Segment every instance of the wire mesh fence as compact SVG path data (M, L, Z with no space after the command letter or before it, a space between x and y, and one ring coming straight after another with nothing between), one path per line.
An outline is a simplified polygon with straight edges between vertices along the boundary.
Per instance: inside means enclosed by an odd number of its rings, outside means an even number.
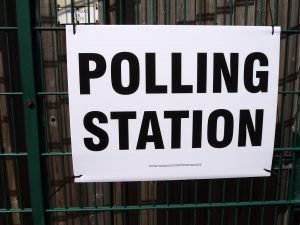
M38 120L28 120L26 116L26 91L32 84L32 80L26 78L26 72L20 66L20 62L31 56L22 52L22 44L26 45L20 29L23 25L18 18L25 1L0 0L0 121L0 225L33 224L45 217L45 224L119 224L165 225L188 224L287 224L299 224L300 184L300 164L299 160L300 142L300 102L299 98L300 54L300 2L296 0L128 0L50 0L39 0L31 1L30 28L34 67L34 92L36 96L36 107L30 109L36 111ZM272 25L272 21L282 29L281 37L280 72L276 132L272 172L270 177L257 178L177 181L100 183L73 183L70 137L67 80L66 68L65 23L104 24L172 24L201 25ZM30 180L35 170L30 170L32 163L41 174L42 184ZM34 190L39 190L42 194L42 209L37 210L32 197L39 196ZM31 146L39 146L40 163L30 159L32 152ZM33 124L38 127L38 140L27 138L32 130Z

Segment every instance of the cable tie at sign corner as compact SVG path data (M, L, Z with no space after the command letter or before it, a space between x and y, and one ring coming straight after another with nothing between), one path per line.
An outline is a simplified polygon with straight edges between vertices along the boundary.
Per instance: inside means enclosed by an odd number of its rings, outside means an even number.
M65 186L69 183L74 182L75 177L76 178L79 178L83 176L83 175L75 175L71 176L71 179L68 179L66 178L63 184L51 194L48 198L49 199L50 199Z
M273 172L272 170L264 169L263 170L271 174L272 175L274 175L278 177L283 177L277 173Z
M271 23L272 31L272 36L274 33L274 23L272 9L271 8L270 1L268 1L269 12L270 14Z
M75 36L76 32L76 25L73 21L73 33Z

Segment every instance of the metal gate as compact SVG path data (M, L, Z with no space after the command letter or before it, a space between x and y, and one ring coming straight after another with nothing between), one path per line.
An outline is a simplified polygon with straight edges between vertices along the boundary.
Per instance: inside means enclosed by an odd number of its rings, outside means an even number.
M0 0L0 184L0 225L32 224L36 225L51 224L56 225L75 224L158 225L205 224L209 225L232 224L265 224L284 225L299 224L300 220L300 88L299 84L300 68L300 0L96 0ZM282 29L276 137L271 177L257 178L148 182L96 183L74 184L71 158L66 67L65 28L63 23L134 24L257 25L280 25Z

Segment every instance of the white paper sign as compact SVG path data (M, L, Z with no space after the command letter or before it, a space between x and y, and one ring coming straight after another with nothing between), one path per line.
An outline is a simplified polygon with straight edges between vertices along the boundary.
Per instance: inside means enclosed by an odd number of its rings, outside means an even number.
M264 169L271 170L275 131L278 84L279 62L280 28L275 26L273 35L271 27L221 26L124 26L77 25L75 35L72 26L67 26L67 50L72 156L75 175L83 175L76 182L136 181L155 180L171 180L270 176Z

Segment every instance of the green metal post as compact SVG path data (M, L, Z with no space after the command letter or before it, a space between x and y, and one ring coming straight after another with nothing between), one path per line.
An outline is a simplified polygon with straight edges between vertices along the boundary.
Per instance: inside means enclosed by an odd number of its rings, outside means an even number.
M42 189L41 169L40 156L39 141L38 118L36 103L36 95L33 57L32 34L33 29L32 28L30 6L30 0L17 0L16 5L18 29L18 39L20 59L20 65L23 94L25 118L26 147L28 152L28 162L29 178L31 201L33 224L36 225L44 225L45 223L44 209Z

